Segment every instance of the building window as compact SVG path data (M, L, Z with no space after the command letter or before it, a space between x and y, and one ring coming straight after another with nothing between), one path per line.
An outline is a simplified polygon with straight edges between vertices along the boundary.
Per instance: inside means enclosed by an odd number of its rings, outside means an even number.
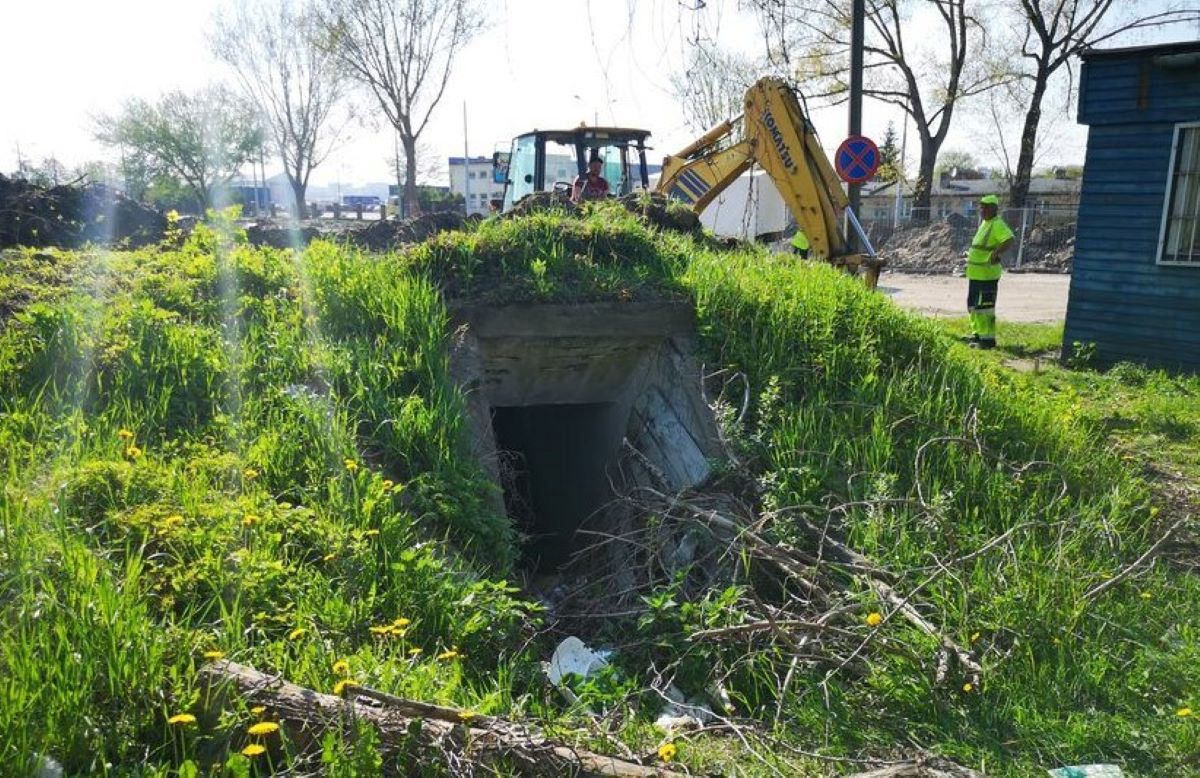
M1200 124L1177 124L1172 149L1172 160L1168 176L1167 194L1160 235L1158 262L1162 264L1193 266L1200 267Z

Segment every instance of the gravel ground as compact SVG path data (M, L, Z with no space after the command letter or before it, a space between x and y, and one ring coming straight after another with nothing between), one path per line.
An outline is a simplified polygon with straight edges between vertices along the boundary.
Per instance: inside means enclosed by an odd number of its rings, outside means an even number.
M1028 322L1057 322L1065 319L1070 276L1057 274L1026 274L1006 273L1000 281L997 304L997 317L1003 321ZM879 281L879 290L903 307L918 311L926 315L954 317L966 315L967 282L965 278L940 275L904 274L885 270Z

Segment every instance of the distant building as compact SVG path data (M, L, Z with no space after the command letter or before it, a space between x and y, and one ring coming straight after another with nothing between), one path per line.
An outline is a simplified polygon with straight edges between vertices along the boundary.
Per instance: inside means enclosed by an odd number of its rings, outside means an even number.
M995 194L1004 202L1009 190L1009 183L1004 177L966 178L953 178L944 173L932 188L930 202L931 218L944 220L954 214L974 220L978 215L978 198L988 194ZM1059 212L1065 218L1073 220L1081 189L1081 179L1061 176L1051 178L1032 178L1026 205L1034 215L1052 216ZM862 221L888 221L893 219L896 207L896 186L894 182L871 181L863 186L860 211ZM902 182L900 193L900 221L907 221L912 215L914 196L914 182Z
M504 195L504 184L493 182L493 163L491 157L472 157L467 165L463 157L450 157L448 161L450 194L464 196L466 200L466 214L488 214L490 210L490 202L494 199L501 199ZM468 182L470 192L466 192Z
M1085 52L1081 74L1078 117L1089 129L1072 276L1064 338L1064 350L1069 353L1077 342L1091 345L1100 364L1126 360L1200 370L1200 40L1183 43Z

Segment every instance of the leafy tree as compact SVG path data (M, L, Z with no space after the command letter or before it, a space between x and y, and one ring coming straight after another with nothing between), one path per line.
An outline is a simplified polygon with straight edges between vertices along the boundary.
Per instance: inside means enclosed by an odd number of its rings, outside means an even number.
M978 170L978 161L971 153L963 150L951 149L940 155L936 169L937 173L955 170L973 172Z
M964 99L990 89L1004 78L982 55L986 49L985 29L968 9L968 0L866 0L864 63L864 95L901 107L912 118L921 149L915 191L916 213L927 214L937 157L950 129L955 110ZM748 0L761 22L772 61L787 69L812 98L842 102L848 98L849 84L850 3L843 0ZM913 40L911 18L923 13L937 25L937 32Z
M215 199L221 186L231 181L243 164L256 156L262 144L263 135L253 112L225 88L214 86L193 94L173 90L154 103L141 99L129 100L119 114L102 116L97 121L97 136L102 142L122 149L145 165L149 180L178 180L201 208L216 205Z
M344 80L329 50L319 44L320 29L315 12L310 6L298 6L291 0L272 0L271 4L240 4L234 12L219 14L211 43L214 53L231 67L243 94L259 111L271 145L279 157L292 190L298 218L304 218L307 187L312 171L330 155L345 122L335 122L344 93Z
M889 121L885 133L883 142L879 145L880 163L876 176L879 181L892 182L901 179L903 175L902 165L900 157L900 149L897 143L897 136L893 121Z
M685 120L691 130L701 133L741 113L746 90L758 79L761 68L746 57L711 46L694 46L691 51L686 71L671 74L670 83L675 96L682 106Z
M1044 0L1009 0L1010 6L1022 19L1016 87L1024 97L1025 113L1016 167L1012 174L1009 200L1012 207L1023 207L1027 198L1031 173L1035 160L1043 103L1051 77L1083 50L1104 42L1119 34L1139 29L1200 21L1200 10L1194 1L1171 7L1164 4L1136 3L1113 0L1079 0L1048 2Z
M475 0L325 0L321 16L325 32L324 44L347 74L375 97L382 112L399 136L405 159L404 204L407 213L415 213L420 206L417 194L418 142L443 95L456 57L467 44L483 28L483 17Z

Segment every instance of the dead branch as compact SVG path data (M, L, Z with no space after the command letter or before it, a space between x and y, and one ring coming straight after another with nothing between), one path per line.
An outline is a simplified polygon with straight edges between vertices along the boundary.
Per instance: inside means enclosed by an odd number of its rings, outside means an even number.
M197 676L209 705L217 707L231 690L248 702L267 706L296 744L316 744L327 730L341 730L350 718L371 723L378 732L383 749L398 754L416 746L428 754L440 754L453 761L490 765L509 763L519 765L521 774L556 776L605 776L619 778L644 778L677 774L663 767L650 767L554 742L531 727L503 719L407 699L361 687L347 688L344 698L320 693L241 664L223 660L204 665Z
M1154 544L1135 560L1109 579L1100 583L1086 591L1082 598L1085 603L1089 603L1114 586L1128 578L1145 564L1154 558L1170 540L1176 531L1187 523L1190 517L1184 517L1173 523Z

